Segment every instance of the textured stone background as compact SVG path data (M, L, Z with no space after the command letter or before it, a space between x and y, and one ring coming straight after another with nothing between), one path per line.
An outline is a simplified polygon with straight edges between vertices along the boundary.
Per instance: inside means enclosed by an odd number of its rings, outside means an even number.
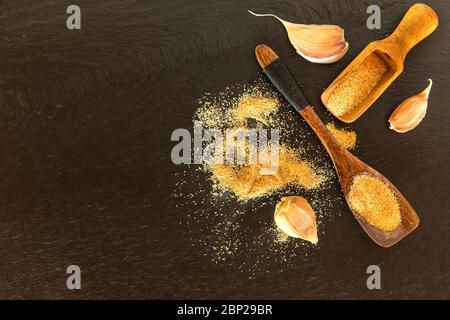
M271 266L251 277L233 266L214 264L195 243L196 234L185 227L186 208L179 209L171 196L179 169L170 162L171 132L177 127L190 128L196 99L206 91L217 92L232 84L250 82L261 77L253 54L255 45L262 42L270 44L283 56L303 85L312 103L324 119L328 117L319 99L322 91L369 41L384 37L393 30L413 1L327 1L323 0L259 1L224 0L202 1L147 1L141 0L75 1L82 9L82 31L68 31L65 24L66 9L73 1L4 0L0 5L0 298L450 298L450 204L449 161L450 113L448 109L450 33L449 1L427 1L440 15L440 28L411 51L407 58L404 72L368 112L350 127L358 132L360 145L355 154L391 179L411 202L422 219L419 229L399 244L387 250L374 245L358 225L344 204L336 208L342 214L326 224L320 250L296 257L292 266L283 272ZM334 23L342 26L350 43L349 53L338 63L328 66L313 65L297 56L288 41L281 25L268 18L252 18L246 9L277 13L288 20L309 23ZM387 130L387 116L403 99L424 89L428 77L434 80L429 112L420 127L405 136ZM75 263L82 268L82 290L74 293L65 288L65 266ZM376 263L382 267L382 291L368 291L365 285L366 267ZM382 30L366 30L366 7L377 3L382 9ZM273 207L266 206L259 218L271 224ZM342 197L334 179L333 196Z

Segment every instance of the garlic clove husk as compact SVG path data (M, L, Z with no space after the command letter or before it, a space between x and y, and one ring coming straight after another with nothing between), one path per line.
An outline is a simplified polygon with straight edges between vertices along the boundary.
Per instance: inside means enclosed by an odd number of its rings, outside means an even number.
M421 122L424 118L426 114L428 106L428 100L431 88L433 83L431 79L429 79L429 85L425 90L418 94L407 99L400 104L394 111L389 118L390 128L395 131L400 133L404 133L409 131L417 127Z
M345 41L344 31L341 27L334 25L313 25L297 24L286 21L272 14L258 14L248 11L255 16L268 16L273 17L280 21L285 27L290 41L293 46L300 55L310 62L322 64L328 64L336 62L342 58L347 53L349 46L348 42Z
M316 216L313 210L307 201L304 197L294 196L281 198L283 199L276 205L274 216L275 222L279 229L289 236L296 238L300 238L315 244L318 242Z

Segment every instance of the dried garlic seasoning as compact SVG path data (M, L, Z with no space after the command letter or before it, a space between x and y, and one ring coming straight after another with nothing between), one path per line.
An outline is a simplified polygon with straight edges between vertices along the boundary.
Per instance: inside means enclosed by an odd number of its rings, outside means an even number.
M343 147L350 150L355 148L357 143L357 136L355 132L350 130L340 129L336 127L333 123L329 123L325 126L330 132Z
M253 163L249 162L242 164L223 163L217 164L205 164L204 169L210 173L216 191L220 194L224 192L231 192L239 200L245 202L249 200L265 196L289 186L298 186L308 190L318 188L326 179L323 173L315 169L313 165L298 156L299 151L280 143L278 153L278 171L272 175L261 175L262 170L270 168L271 164L263 161ZM246 92L237 98L229 99L224 98L214 103L206 103L196 111L196 119L202 121L203 125L214 128L225 128L231 132L240 131L245 133L249 130L248 123L249 118L255 121L257 126L264 126L279 127L275 115L278 111L279 101L273 94L254 88L250 91ZM236 150L241 149L245 159L248 159L251 152L248 146L247 139L244 139L243 145L235 145ZM259 152L271 154L271 148L269 146ZM234 141L225 140L226 144ZM224 153L227 148L223 148Z
M365 173L355 176L353 179L348 196L348 200L351 207L355 212L367 220L368 223L381 230L387 232L395 230L401 224L401 214L399 204L392 190L382 181L378 178Z
M332 92L328 100L326 105L330 112L336 116L339 117L349 113L356 108L367 99L377 85L378 85L388 69L385 63L377 54L374 53L370 55L343 78Z

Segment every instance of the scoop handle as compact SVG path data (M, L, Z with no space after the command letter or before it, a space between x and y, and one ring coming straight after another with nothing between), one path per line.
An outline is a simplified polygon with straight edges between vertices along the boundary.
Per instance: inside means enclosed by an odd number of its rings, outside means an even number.
M404 59L409 51L417 44L428 36L436 29L439 23L439 20L437 15L433 9L427 5L422 3L416 3L409 9L394 32L386 39L389 42L394 42L399 45Z

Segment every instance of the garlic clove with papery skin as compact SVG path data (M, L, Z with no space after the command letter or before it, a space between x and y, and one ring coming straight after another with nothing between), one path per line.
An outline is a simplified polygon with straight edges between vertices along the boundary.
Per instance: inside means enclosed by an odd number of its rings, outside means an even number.
M310 62L324 64L328 64L333 63L339 60L347 53L349 46L348 42L345 42L344 34L344 30L338 26L330 25L297 25L290 23L286 27L290 41L299 54Z
M289 197L283 197L279 203L276 206L274 217L275 222L279 229L289 236L306 240L314 244L318 243L316 216L312 208L307 201L307 200L302 197L296 196L291 196Z
M407 99L400 104L394 111L389 118L390 128L395 131L400 133L404 133L409 131L417 127L424 118L426 114L428 106L428 100L431 88L433 83L431 79L429 79L429 85L425 90L418 94Z
M280 21L285 27L290 41L293 46L300 55L310 62L322 64L330 64L338 61L347 53L349 46L348 42L345 41L344 30L340 27L336 25L313 25L297 24L286 21L272 14L257 14L250 11L248 12L256 16L268 16L273 17Z

